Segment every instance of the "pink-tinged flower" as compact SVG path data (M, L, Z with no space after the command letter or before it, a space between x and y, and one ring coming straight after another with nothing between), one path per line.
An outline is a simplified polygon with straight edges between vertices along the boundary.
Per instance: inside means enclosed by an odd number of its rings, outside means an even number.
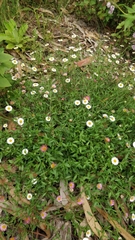
M40 214L41 218L44 219L45 219L47 215L46 211L42 211Z
M135 45L132 45L132 49L135 50Z
M90 96L85 96L84 99L86 99L86 100L90 101Z
M100 190L103 188L102 184L100 183L97 184L97 189Z
M57 165L57 164L53 162L52 164L51 162L51 167L52 169L56 167Z
M75 185L74 182L69 182L69 187L70 189L74 189Z
M56 84L54 84L53 83L52 88L56 88Z
M133 34L133 38L135 38L135 31Z
M107 143L111 142L110 141L110 138L107 137L103 140Z
M77 201L78 206L79 205L82 205L83 203L83 199L81 198L80 197Z
M59 202L63 201L62 200L62 198L59 194L59 196L57 196L56 200Z
M115 202L115 200L111 199L110 202L110 206L114 206Z
M31 220L31 219L32 218L28 217L24 219L24 224L30 224Z
M5 231L7 230L7 224L1 223L0 226L0 231L4 232Z
M48 148L47 145L42 145L40 148L40 149L42 152L46 152Z

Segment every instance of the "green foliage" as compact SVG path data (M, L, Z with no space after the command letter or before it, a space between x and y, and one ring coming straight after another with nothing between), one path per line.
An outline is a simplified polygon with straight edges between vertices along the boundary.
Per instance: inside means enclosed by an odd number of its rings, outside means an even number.
M131 27L134 26L135 16L135 3L132 7L132 8L126 6L126 8L128 11L128 13L124 13L123 15L120 15L125 18L125 20L118 24L117 29L125 28L124 29L124 31L129 30L130 30Z
M3 88L11 86L10 82L11 78L9 74L6 74L7 71L10 70L11 66L12 68L12 64L11 60L12 56L8 54L4 53L4 49L2 48L0 48L0 88Z
M28 25L26 23L22 24L20 28L18 29L16 22L12 19L10 19L10 20L4 23L5 29L6 27L5 33L0 33L0 42L3 41L5 41L7 45L6 48L7 49L19 48L23 49L27 42L32 41L29 36L23 36L25 35L28 28Z
M3 143L2 148L3 156L1 162L6 161L6 164L16 170L7 174L5 170L1 168L1 175L4 180L5 178L15 186L15 194L26 200L29 192L31 197L29 206L24 200L21 209L24 218L30 216L35 222L42 221L40 212L47 207L48 201L52 205L54 204L58 195L60 195L59 186L60 181L64 179L69 197L76 203L80 193L80 186L84 186L85 191L90 198L93 208L97 206L104 208L117 221L116 212L109 203L111 199L118 200L123 196L124 201L127 205L130 219L133 212L133 204L129 202L130 197L134 196L133 189L133 179L135 171L134 160L135 151L133 145L135 133L134 122L134 103L135 99L133 85L135 68L130 65L130 69L118 53L114 54L108 51L106 55L100 50L94 56L94 61L90 65L83 68L82 72L80 68L75 67L74 62L79 60L83 53L78 50L80 46L75 46L76 52L71 49L67 52L55 51L53 56L48 56L43 63L35 65L36 68L32 68L30 63L27 62L29 71L22 75L21 81L18 87L8 91L2 100L2 108L4 113L7 103L14 101L13 110L8 114L14 125L14 130L8 130L10 123L2 134ZM73 214L62 212L64 219L68 220L72 219L73 226L77 229L84 217L83 213L80 215L80 210L76 211L72 209ZM45 220L46 224L52 219L61 215L61 211L57 211L49 212ZM7 212L8 217L3 217L2 221L10 222L7 232L10 236L13 223L12 216ZM24 229L26 225L22 219L17 208L17 222L21 224ZM68 185L71 180L75 183L75 188L73 192L68 191L69 189ZM116 157L118 161L116 165L112 163L112 157ZM104 187L100 190L96 187L99 182ZM11 145L7 142L11 136L14 140ZM132 235L132 221L128 230ZM113 231L113 236L109 236L116 239L117 235ZM88 120L92 121L93 125L87 125ZM27 229L33 228L31 222ZM8 190L4 185L3 192ZM76 100L80 100L79 105L76 104ZM36 183L32 184L35 177ZM6 124L5 119L2 124ZM22 122L20 125L20 116ZM108 226L106 231L110 230Z
M95 24L101 26L105 27L110 23L110 19L112 23L113 15L108 13L109 11L106 5L107 3L107 1L100 1L94 0L90 1L88 0L84 0L82 1L78 1L74 4L76 4L76 8L75 11L78 16L82 18L86 21L90 21L91 20L97 23Z

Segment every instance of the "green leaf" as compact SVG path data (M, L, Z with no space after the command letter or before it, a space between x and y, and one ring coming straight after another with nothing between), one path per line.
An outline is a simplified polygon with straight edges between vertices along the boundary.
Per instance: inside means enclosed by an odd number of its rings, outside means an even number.
M11 37L3 33L0 33L0 42L4 40L6 40L10 41L11 39Z
M20 39L24 37L23 36L26 32L28 28L28 26L25 22L25 24L22 24L19 30L19 37Z
M16 26L17 29L17 27L15 21L12 19L10 19L10 20L4 23L5 28L10 32L12 32Z
M4 75L5 72L9 70L12 66L12 63L10 62L6 62L6 65L5 63L1 63L0 66L0 74L3 75Z
M0 88L10 87L11 85L7 78L4 77L0 75Z
M17 44L9 43L6 47L6 49L13 49L16 45Z
M14 39L14 42L19 43L19 36L18 31L19 30L15 29L12 31L12 35Z
M1 52L0 53L0 63L5 63L11 60L12 58L12 56L8 54ZM12 64L11 63L11 65L12 65Z

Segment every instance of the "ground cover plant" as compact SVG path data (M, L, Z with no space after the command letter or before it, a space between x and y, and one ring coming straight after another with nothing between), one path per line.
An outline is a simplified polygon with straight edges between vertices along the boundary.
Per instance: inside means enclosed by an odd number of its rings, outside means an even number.
M135 221L135 184L134 180L135 168L135 91L134 87L135 81L135 66L121 56L122 48L116 49L108 35L100 36L90 32L84 37L85 31L81 28L75 29L76 24L65 17L60 23L54 19L47 19L41 14L37 31L38 37L32 45L29 51L22 53L15 49L12 53L13 57L11 61L14 66L10 72L12 79L12 85L7 91L1 92L1 154L0 183L1 187L0 200L1 215L0 224L0 239L20 239L87 239L134 239L135 235L134 225ZM45 30L51 40L47 41L44 34ZM49 30L43 29L47 24L43 25L47 21Z

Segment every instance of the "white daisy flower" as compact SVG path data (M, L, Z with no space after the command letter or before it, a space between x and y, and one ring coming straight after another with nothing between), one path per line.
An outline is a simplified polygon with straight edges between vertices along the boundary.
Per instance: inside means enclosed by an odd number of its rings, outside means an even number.
M119 161L117 157L113 157L111 160L112 164L114 165L118 165L119 163Z
M33 83L33 87L36 87L40 85L37 83Z
M8 126L8 124L6 122L4 125L3 123L3 128L7 128Z
M66 81L64 82L69 83L70 82L70 78L68 78L64 80Z
M31 91L31 95L35 95L36 93L36 91Z
M112 63L111 62L113 61L109 58L108 57L108 62Z
M86 237L84 238L82 239L84 240L88 240L90 239Z
M86 124L88 127L92 127L93 126L93 122L90 120L89 119L86 123Z
M16 76L12 76L12 80L16 81L17 79L17 77Z
M88 237L90 237L92 233L91 234L91 230L88 230L86 233L86 237L90 238Z
M134 202L135 200L135 196L131 196L130 198L130 202Z
M79 51L79 48L74 48L73 51L75 52Z
M22 118L18 118L17 122L18 124L18 125L22 126L24 123L24 119Z
M133 89L133 85L131 84L128 85L128 90L132 90Z
M9 144L13 144L14 142L14 138L13 137L9 137L7 140L8 145Z
M76 47L72 46L68 46L70 47L67 49L72 50Z
M11 108L13 107L9 105L5 107L5 110L9 112L11 112L13 108Z
M69 60L67 58L63 58L62 60L63 62L67 62Z
M12 63L16 65L17 63L18 65L18 61L14 59L13 58Z
M44 73L47 73L47 69L44 69Z
M48 98L48 94L45 93L43 96L44 98Z
M113 116L109 116L110 121L113 122L115 121L115 117Z
M133 146L135 149L135 142L133 142Z
M123 88L124 86L124 84L120 82L118 85L119 88Z
M119 64L121 62L118 60L116 60L116 64Z
M126 146L126 147L130 148L131 146L127 141Z
M79 100L75 100L75 102L74 102L76 106L79 106L81 102Z
M122 139L119 133L117 135L119 140L121 140Z
M27 195L27 200L31 200L32 199L32 195L33 194L29 193Z
M133 212L131 217L134 222L135 220L135 214Z
M74 34L70 37L75 38L78 36L75 34Z
M40 88L41 91L45 89L44 88L42 85Z
M114 54L111 55L113 59L116 59L116 55Z
M24 67L25 65L25 63L21 63L21 67Z
M23 155L27 155L28 153L28 149L23 149L22 152Z
M87 109L91 109L93 107L91 105L87 104L86 107Z
M54 68L51 69L52 72L56 72L56 69Z
M34 180L33 178L31 182L34 186L37 182L37 179L35 178Z
M135 71L135 67L133 65L129 65L131 66L129 67L130 71L134 72Z
M49 61L53 62L55 60L54 57L51 57L50 56Z
M82 102L84 105L88 104L88 100L87 99L83 99Z
M76 54L72 54L71 56L72 58L76 58L77 57Z
M49 43L47 43L43 46L49 46Z
M102 118L108 118L108 115L106 114L101 115L104 117Z
M49 116L48 117L47 115L46 120L48 123L51 119L51 117Z
M58 39L58 42L63 42L63 39Z
M53 92L56 93L59 91L57 89L53 89Z
M37 70L37 68L36 67L32 67L32 69L35 73Z

